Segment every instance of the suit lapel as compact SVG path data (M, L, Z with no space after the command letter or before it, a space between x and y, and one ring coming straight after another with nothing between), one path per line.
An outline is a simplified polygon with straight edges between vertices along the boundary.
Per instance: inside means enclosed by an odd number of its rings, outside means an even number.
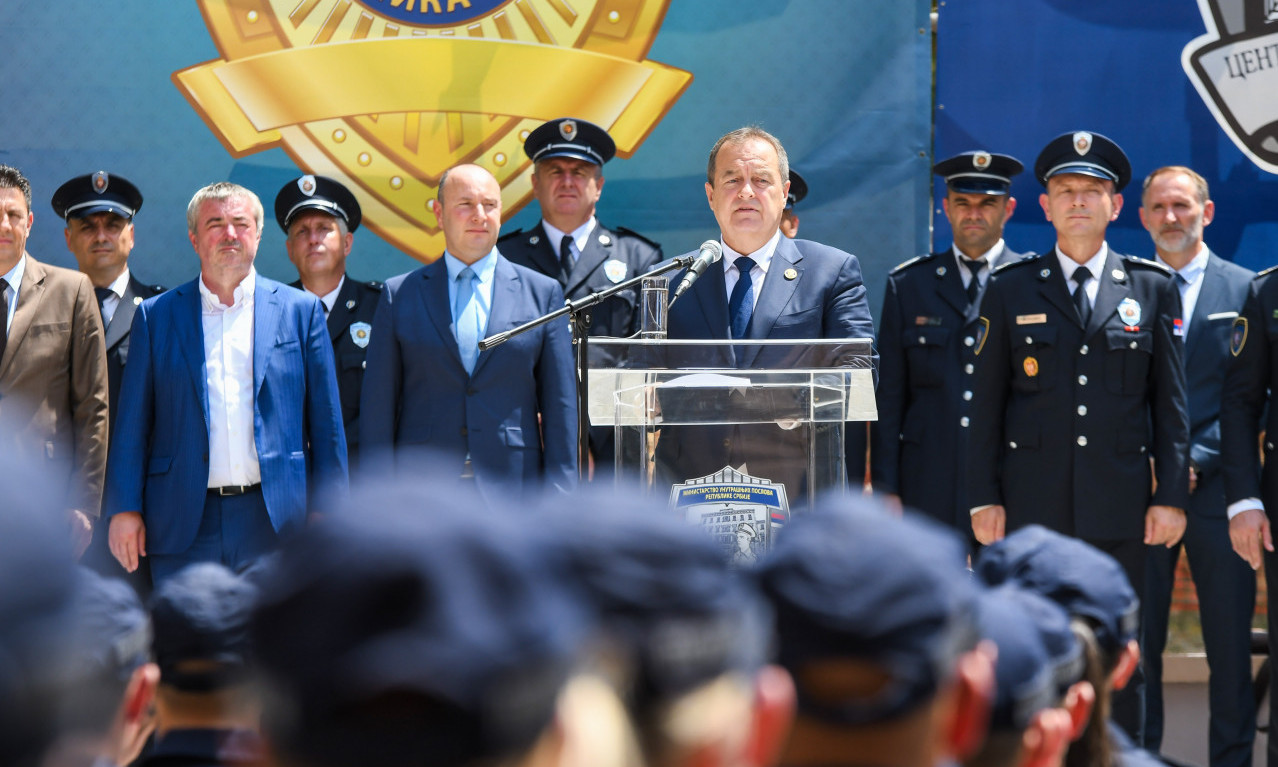
M715 263L710 266L681 299L686 301L690 298L696 301L705 322L707 330L706 338L713 340L728 340L729 336L727 308L727 296L723 263ZM679 280L681 280L686 272L679 272ZM672 281L670 285L677 285L678 281Z
M503 258L498 256L494 272L491 302L487 326L480 338L485 337L507 329L514 317L514 311L520 279L514 268ZM497 348L481 351L471 375L477 375L481 368L496 351Z
M174 333L181 354L185 360L190 377L200 402L206 428L209 422L209 408L207 390L207 371L205 355L202 319L202 307L197 275L196 280L175 288L173 293L177 294L176 305L172 318ZM153 328L152 333L161 332L159 328Z
M558 253L559 243L551 241L550 237L540 222L527 236L529 243L532 248L532 260L542 273L559 279L560 273L560 267ZM560 280L562 287L564 281ZM534 243L534 238L538 240Z
M111 321L105 331L105 345L108 352L128 334L136 308L135 297L140 297L142 292L135 277L130 276L123 295L118 302Z
M584 283L591 274L611 255L612 247L612 237L597 223L587 239L586 247L575 263L565 286L565 294L569 293L575 290ZM606 244L600 240L606 240Z
M455 334L453 328L452 313L450 304L448 272L444 258L441 257L420 273L423 284L419 296L422 304L421 310L429 319L443 341L443 346L449 350L456 365L462 365Z
M1098 290L1089 322L1084 333L1084 338L1089 338L1101 328L1116 310L1121 301L1131 294L1131 285L1125 268L1119 255L1109 248L1101 275L1098 278Z
M0 379L6 375L16 356L27 333L37 314L45 292L44 280L46 271L43 265L26 254L26 264L17 297L17 305L14 310L13 320L9 328L4 358L0 363Z
M348 303L357 301L357 292L355 283L347 276L343 282L332 309L329 313L326 322L327 327L331 340L336 341L339 335L344 332L350 321L350 317L355 306L347 307Z
M936 271L937 293L939 297L959 314L966 317L969 308L966 292L962 282L961 267L957 263L953 249L938 255Z
M256 278L254 301L253 332L253 366L254 394L255 398L260 391L273 347L278 334L278 328L282 313L282 306L277 291L278 286L274 284L266 284L259 274Z

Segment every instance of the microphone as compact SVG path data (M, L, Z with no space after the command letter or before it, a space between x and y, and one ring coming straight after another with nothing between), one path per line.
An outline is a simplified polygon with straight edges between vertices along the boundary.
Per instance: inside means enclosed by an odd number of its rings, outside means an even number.
M702 244L696 257L679 285L670 300L671 304L690 288L708 267L722 259L722 251L718 242L714 240L707 240Z

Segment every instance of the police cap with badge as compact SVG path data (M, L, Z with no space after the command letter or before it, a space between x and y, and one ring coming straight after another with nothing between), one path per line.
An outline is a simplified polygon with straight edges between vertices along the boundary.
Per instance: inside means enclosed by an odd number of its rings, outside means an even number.
M1037 180L1046 188L1049 178L1063 174L1078 174L1109 180L1114 183L1114 192L1120 192L1130 180L1132 174L1130 162L1121 148L1113 141L1102 134L1084 131L1062 133L1047 144L1037 158L1034 169Z
M528 157L535 162L559 157L574 158L602 166L616 155L616 144L605 129L588 121L565 117L548 121L532 131L524 142L524 150Z
M62 219L83 218L95 213L109 212L130 220L141 208L144 199L137 187L125 178L105 171L98 171L92 174L79 176L68 181L57 189L51 201L55 213Z
M354 232L360 225L362 218L361 208L355 196L342 184L330 178L316 175L304 175L286 184L276 196L274 207L276 219L281 229L287 232L292 221L301 213L314 210L326 213L345 222L348 232Z
M1011 178L1024 170L1023 164L1012 156L982 151L967 151L938 162L933 166L933 173L944 177L949 190L962 194L1006 195L1010 193Z

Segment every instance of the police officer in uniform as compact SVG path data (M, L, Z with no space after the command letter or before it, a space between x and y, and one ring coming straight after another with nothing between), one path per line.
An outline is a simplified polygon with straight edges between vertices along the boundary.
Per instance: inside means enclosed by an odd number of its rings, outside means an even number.
M382 292L382 284L374 281L364 282L346 278L346 260L352 249L354 232L361 223L361 209L355 196L339 182L323 176L305 175L286 184L276 196L274 208L277 221L286 234L286 248L290 260L298 270L300 279L290 285L319 296L327 316L327 327L332 340L349 461L353 467L357 458L359 409L366 354L376 307Z
M1035 161L1035 175L1046 189L1039 202L1058 233L1052 251L1005 265L994 272L982 301L978 331L968 461L968 497L976 539L986 545L1003 537L1004 532L1035 523L1089 542L1119 560L1138 595L1143 591L1146 544L1175 545L1185 531L1188 500L1188 419L1182 345L1176 321L1182 317L1180 297L1170 270L1155 263L1114 253L1105 242L1106 227L1121 211L1121 191L1131 177L1130 163L1118 144L1099 134L1080 131L1052 139ZM1140 743L1142 677L1116 702L1115 719Z
M113 436L123 371L129 352L129 337L135 309L145 299L163 292L163 286L142 281L129 268L128 260L135 245L134 217L142 206L143 197L137 187L124 177L99 171L71 179L57 189L51 201L53 211L67 223L64 233L67 247L76 259L78 270L88 276L94 288L104 325L107 367L109 439ZM109 553L105 529L93 536L83 560L84 564L104 576L124 578L143 596L149 593L151 582L149 561L140 564L137 571L128 574Z
M142 206L143 198L137 187L123 177L99 171L71 179L58 188L51 201L55 213L66 222L65 236L68 249L75 257L79 270L90 278L96 294L104 323L109 392L109 421L113 430L122 373L128 355L130 330L135 307L144 300L165 291L164 286L143 282L129 270L128 259L135 244L133 218Z
M895 268L888 277L879 329L880 381L878 392L879 421L872 424L872 479L875 489L964 532L970 530L969 508L965 500L964 473L981 296L992 269L1024 257L1004 245L1003 227L1017 205L1010 193L1011 177L1021 172L1024 165L1011 156L972 150L941 161L932 170L946 179L947 191L942 205L953 231L953 248L915 258Z
M787 196L787 202L783 210L780 228L783 235L791 239L796 238L799 230L800 220L795 210L796 205L804 199L808 192L808 185L801 175L793 169L789 169L790 186Z
M603 128L580 119L560 118L546 122L530 133L523 148L533 162L532 187L542 213L542 223L529 231L516 230L500 237L497 246L501 254L512 262L558 279L568 300L576 300L646 272L663 259L660 245L628 229L604 227L594 216L604 186L603 165L615 156L615 143ZM612 296L590 310L590 336L627 337L639 331L642 316L638 290L632 289ZM595 471L610 474L613 461L612 429L593 429L590 444L595 460Z

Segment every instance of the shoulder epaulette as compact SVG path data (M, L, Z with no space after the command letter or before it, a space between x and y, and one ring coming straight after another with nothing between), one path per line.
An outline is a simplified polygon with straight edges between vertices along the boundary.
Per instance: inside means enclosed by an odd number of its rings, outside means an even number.
M1025 255L1021 258L1003 263L993 269L991 274L997 274L1009 269L1026 264L1036 263L1041 258L1041 254L1030 253Z
M1267 275L1273 272L1278 269L1278 264L1267 268L1261 271L1256 274L1256 279Z
M1123 260L1131 266L1147 268L1157 271L1170 277L1174 273L1170 268L1151 260L1133 256L1123 256Z
M149 291L151 291L152 295L158 295L168 290L164 286L157 284L146 286Z
M642 234L639 233L625 227L609 228L615 233L636 238L656 249L661 249L660 244Z
M514 231L508 232L500 235L497 242L501 242L519 236L524 233L522 229L515 229Z
M893 268L889 273L894 275L907 269L917 264L926 262L934 258L937 255L934 253L927 253L905 261Z
M367 288L377 291L382 291L385 283L373 280L375 281L368 281L364 283Z

